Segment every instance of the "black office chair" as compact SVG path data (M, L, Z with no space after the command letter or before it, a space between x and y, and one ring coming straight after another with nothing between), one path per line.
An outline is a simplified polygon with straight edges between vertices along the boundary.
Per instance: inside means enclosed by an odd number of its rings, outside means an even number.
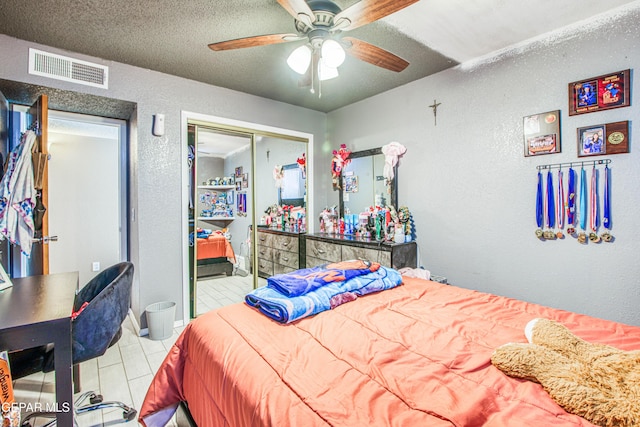
M75 298L74 307L75 318L72 322L72 357L74 365L103 355L110 346L116 343L122 334L122 324L127 316L130 305L134 268L131 262L123 262L108 268L96 276L79 291ZM16 379L41 371L50 372L54 370L54 348L50 345L8 353L12 375ZM84 392L74 403L75 414L111 407L120 407L123 411L123 418L129 421L135 418L137 411L121 402L103 402L103 397L92 392ZM22 426L29 426L29 420L36 417L53 418L56 413L37 412L26 415L22 422ZM91 399L89 405L81 406L87 399ZM76 377L74 381L77 386L80 380ZM55 420L46 425L55 425Z

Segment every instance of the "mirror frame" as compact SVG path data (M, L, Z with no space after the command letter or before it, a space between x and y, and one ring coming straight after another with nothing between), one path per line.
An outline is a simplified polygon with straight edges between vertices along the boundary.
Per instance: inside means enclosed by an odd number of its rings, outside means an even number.
M394 207L397 211L398 207L398 193L397 189L398 173L398 163L394 167L394 178L391 182L390 205ZM352 152L347 159L351 159L379 155L383 155L381 146L380 148L376 148ZM344 218L344 188L339 188L339 214L340 218ZM341 184L343 183L343 175L341 170L339 179Z

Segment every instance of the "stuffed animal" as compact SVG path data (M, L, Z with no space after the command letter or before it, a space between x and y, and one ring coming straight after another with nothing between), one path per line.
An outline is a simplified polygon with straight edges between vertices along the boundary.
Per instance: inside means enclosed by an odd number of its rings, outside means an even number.
M508 343L496 349L491 358L492 364L509 376L539 382L555 401L568 412L578 415L597 425L604 426L640 426L640 351L632 351L626 352L610 346L586 342L573 334L563 325L548 319L534 319L525 327L525 335L530 343Z

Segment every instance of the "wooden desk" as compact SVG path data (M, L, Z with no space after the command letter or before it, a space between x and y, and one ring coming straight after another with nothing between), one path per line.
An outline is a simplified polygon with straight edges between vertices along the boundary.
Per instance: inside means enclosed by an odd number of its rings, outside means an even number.
M18 350L54 343L56 400L57 406L57 426L73 426L72 354L71 317L76 291L78 287L78 272L47 275L31 276L12 280L13 286L0 292L0 350Z

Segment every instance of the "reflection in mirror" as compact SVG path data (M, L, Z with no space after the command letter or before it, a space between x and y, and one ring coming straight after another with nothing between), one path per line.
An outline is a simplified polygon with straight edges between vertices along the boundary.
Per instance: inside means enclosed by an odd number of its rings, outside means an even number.
M282 168L282 185L278 190L278 204L304 207L304 203L306 194L306 181L303 175L303 171L296 162L295 164L284 165Z
M191 174L192 188L190 204L190 249L192 281L190 300L192 317L237 300L254 286L248 267L249 250L247 239L251 218L251 206L250 175L252 167L251 147L252 135L220 129L209 128L204 126L190 125L190 150L194 154Z
M304 267L304 233L306 229L307 188L306 161L308 157L306 140L302 141L277 137L262 136L256 143L256 209L257 221L256 240L258 286L262 285L267 277L296 270Z
M339 195L339 213L341 218L346 214L357 214L365 211L372 206L392 206L397 209L397 184L398 174L396 165L394 169L394 178L389 186L383 174L385 159L380 148L353 152L349 155L350 162L342 168L342 182L343 188Z
M282 213L275 210L284 205L294 205L297 219L298 215L306 221L306 155L307 143L302 141L263 136L258 138L256 145L256 210L260 225L265 226L270 225L274 228L282 229Z

